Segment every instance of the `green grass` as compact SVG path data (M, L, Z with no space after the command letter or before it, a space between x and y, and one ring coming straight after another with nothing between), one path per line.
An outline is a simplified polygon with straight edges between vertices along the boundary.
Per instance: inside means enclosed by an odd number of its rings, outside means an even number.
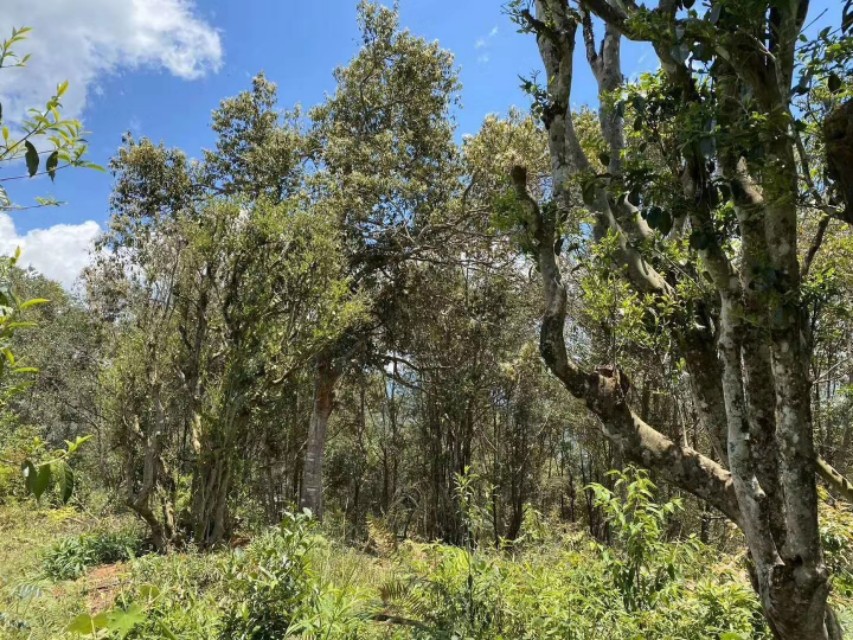
M77 579L52 579L45 574L45 559L58 548L77 548L82 540L109 540L113 552L135 524L127 518L94 518L74 511L0 505L0 638L11 640L61 640L80 636L63 631L77 615L112 611L117 625L132 624L128 639L153 640L173 636L182 640L268 640L259 629L284 624L290 637L336 640L445 640L454 637L467 640L618 640L741 639L766 637L755 597L746 580L741 558L728 556L692 540L689 544L665 543L659 560L652 557L643 571L664 578L640 600L627 600L619 581L618 558L580 532L553 527L546 539L509 553L485 549L473 552L449 546L408 541L398 545L377 526L372 527L376 554L368 554L325 538L317 528L304 522L257 534L247 548L204 553L190 549L165 556L153 554L131 557L116 564L87 566ZM853 620L848 600L835 600L840 619L848 626ZM659 562L672 563L671 573L661 572Z
M95 522L70 508L57 509L39 508L29 503L24 505L0 505L0 565L3 569L0 578L0 639L52 640L62 635L57 634L71 618L87 609L89 586L86 579L55 582L44 573L44 555L51 546L64 537L84 534L95 526ZM101 521L98 526L117 527L115 520Z

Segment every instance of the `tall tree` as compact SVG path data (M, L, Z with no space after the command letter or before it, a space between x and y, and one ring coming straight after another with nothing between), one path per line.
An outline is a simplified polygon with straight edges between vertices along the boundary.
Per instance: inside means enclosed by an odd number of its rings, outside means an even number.
M358 6L363 46L349 65L336 71L337 92L311 113L316 156L320 169L314 183L318 196L318 206L332 213L338 223L353 285L370 298L373 314L361 327L347 333L340 342L319 357L315 364L314 404L305 454L300 503L322 517L323 465L328 423L334 404L334 388L355 348L367 353L374 351L370 346L390 308L399 303L407 263L434 246L442 229L441 218L459 185L456 150L449 113L458 85L450 54L438 46L399 29L397 12L363 0Z
M163 549L186 535L204 547L220 543L230 532L237 473L251 473L252 462L239 455L257 417L278 395L286 396L300 369L348 330L361 313L361 299L349 284L334 216L317 208L302 187L303 137L293 116L276 111L275 87L259 75L250 90L224 102L213 116L218 145L200 162L189 163L180 151L129 139L111 164L116 180L112 201L113 215L100 258L89 279L92 304L116 331L116 360L109 379L113 394L104 401L125 461L124 481L128 505L149 525L156 545ZM190 482L190 504L177 513L180 483Z
M549 138L553 179L553 199L541 203L529 195L527 169L519 164L511 171L519 206L536 249L545 302L541 333L541 353L554 375L600 419L603 432L628 460L645 465L723 512L742 529L750 552L752 574L770 626L780 640L840 638L840 628L826 602L830 584L819 537L810 370L813 343L805 288L810 273L798 235L802 221L816 214L843 218L843 208L801 171L803 136L809 132L792 105L792 96L810 91L810 81L824 88L829 102L839 100L838 76L805 74L798 85L796 48L807 17L808 0L780 2L714 0L706 12L692 7L693 3L663 0L653 9L635 3L582 0L576 8L561 0L510 3L521 28L535 35L547 77L547 86L529 85ZM567 298L558 240L581 195L597 232L580 236L580 243L606 242L612 263L648 305L649 320L671 335L692 381L691 387L700 420L717 446L706 456L645 422L634 408L628 374L617 360L587 371L570 355L564 334ZM598 171L581 143L571 102L577 36L599 89L603 170ZM649 43L660 60L661 72L640 87L626 88L619 55L622 37ZM626 117L649 138L647 146L631 145L626 134ZM849 74L849 40L839 43L841 63ZM659 163L647 161L660 150Z

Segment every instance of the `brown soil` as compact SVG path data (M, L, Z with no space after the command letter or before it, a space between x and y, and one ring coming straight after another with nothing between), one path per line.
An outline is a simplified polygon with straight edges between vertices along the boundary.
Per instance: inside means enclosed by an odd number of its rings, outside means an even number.
M124 579L127 575L127 567L125 563L117 563L113 564L100 566L94 569L84 578L86 586L87 600L90 612L98 612L112 607L124 583Z

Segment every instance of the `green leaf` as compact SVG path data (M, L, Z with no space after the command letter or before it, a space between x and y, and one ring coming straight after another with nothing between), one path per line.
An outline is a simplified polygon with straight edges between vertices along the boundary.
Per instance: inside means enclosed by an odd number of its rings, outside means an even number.
M32 492L38 501L40 498L48 488L50 484L52 476L51 465L49 462L38 466L38 471L33 484Z
M38 368L34 367L18 367L13 369L13 372L17 374L31 374L38 373Z
M722 8L722 3L714 3L713 7L707 15L708 19L712 24L716 24L719 20L721 16Z
M35 298L26 301L20 305L20 310L25 310L31 307L51 302L50 300L42 298Z
M57 462L55 472L57 476L58 483L61 499L63 503L67 503L73 493L74 483L74 474L69 464L63 460Z
M648 223L652 228L658 231L663 235L667 235L672 228L673 222L671 215L660 207L654 206L647 211L645 216Z
M841 91L843 85L842 81L838 75L834 72L829 75L827 82L827 85L831 93L835 94Z
M58 164L59 160L59 156L58 151L53 151L49 156L46 162L46 169L52 181L54 181L56 176L56 171Z
M160 591L158 587L154 585L150 584L145 584L140 586L140 596L145 599L154 599L160 596Z
M84 613L77 616L70 622L66 628L66 632L76 633L80 635L92 635L97 630L93 617Z
M34 491L34 487L37 475L37 471L31 461L27 460L22 464L22 473L24 477L26 490L32 494Z
M68 632L76 633L80 635L91 636L96 634L98 630L107 628L109 621L109 612L101 612L94 617L88 614L81 614L74 618L65 629Z
M34 176L38 171L39 163L39 155L34 145L29 141L25 141L26 152L25 159L28 171L30 177Z
M147 616L138 604L132 603L126 610L116 609L108 613L108 617L107 628L118 633L120 638L125 638L133 629L137 625L145 621Z
M78 436L73 443L66 441L67 447L67 453L70 455L75 453L83 444L92 439L93 435L87 435L85 436Z

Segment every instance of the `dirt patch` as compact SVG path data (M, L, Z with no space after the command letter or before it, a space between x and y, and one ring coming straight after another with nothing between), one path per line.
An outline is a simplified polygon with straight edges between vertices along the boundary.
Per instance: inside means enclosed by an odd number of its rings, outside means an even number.
M97 612L112 607L125 582L128 572L127 563L114 563L116 564L102 565L92 570L85 578L87 601L90 611Z

